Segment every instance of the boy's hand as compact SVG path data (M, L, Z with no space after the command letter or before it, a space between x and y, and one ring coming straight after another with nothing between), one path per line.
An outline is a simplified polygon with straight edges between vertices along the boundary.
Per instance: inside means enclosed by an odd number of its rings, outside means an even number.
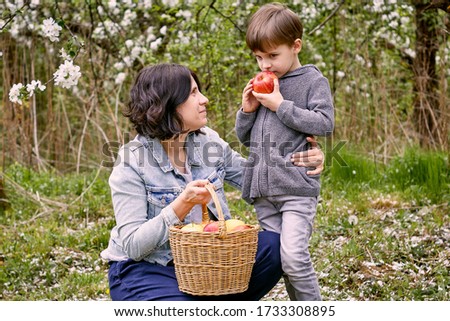
M258 108L260 104L258 100L256 99L252 93L253 89L253 79L254 81L253 77L247 84L243 91L242 98L242 108L244 112L249 113L255 112Z
M257 93L254 91L252 91L253 96L257 99L257 101L275 113L284 99L280 92L279 87L279 83L278 79L274 79L274 88L273 92L269 94L265 94Z

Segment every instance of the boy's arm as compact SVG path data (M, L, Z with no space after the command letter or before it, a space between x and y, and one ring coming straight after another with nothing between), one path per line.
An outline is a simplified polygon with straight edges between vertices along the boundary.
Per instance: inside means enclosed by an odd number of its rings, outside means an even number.
M325 77L320 77L312 84L310 94L308 101L308 109L299 108L295 106L293 102L285 100L281 103L276 112L280 120L287 126L297 131L312 135L325 136L331 135L334 128L334 112L333 101L328 81Z
M241 107L237 113L236 117L235 128L236 134L238 138L243 145L249 148L250 142L251 131L256 118L256 112L249 113L245 113Z
M260 104L258 100L254 97L252 93L253 89L253 77L247 84L244 89L242 95L242 105L237 113L235 127L236 132L237 136L241 143L248 147L249 146L251 129L252 129L256 116L256 112L258 109Z

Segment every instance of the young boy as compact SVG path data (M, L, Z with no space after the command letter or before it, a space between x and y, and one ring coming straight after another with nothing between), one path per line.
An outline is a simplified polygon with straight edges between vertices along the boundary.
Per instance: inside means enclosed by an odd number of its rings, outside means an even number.
M320 187L319 175L308 176L307 168L293 167L290 162L292 153L308 149L307 137L313 135L325 136L332 133L334 126L334 113L332 96L328 81L315 66L310 64L302 66L298 57L302 47L303 26L298 16L284 5L275 3L262 6L250 19L246 37L247 44L253 53L261 70L274 72L277 77L273 92L269 94L260 94L253 91L253 78L248 82L243 91L242 108L237 112L236 127L237 136L243 144L250 147L250 155L244 169L243 188L243 198L249 202L254 204L260 224L263 229L280 233L281 237L281 257L286 287L291 300L322 300L316 275L312 265L308 248L314 220Z

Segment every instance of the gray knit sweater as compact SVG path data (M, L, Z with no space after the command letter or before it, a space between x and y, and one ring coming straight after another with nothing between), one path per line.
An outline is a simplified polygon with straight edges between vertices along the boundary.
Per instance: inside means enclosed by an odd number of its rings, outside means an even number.
M256 197L263 197L281 195L318 196L320 191L320 175L310 176L306 174L308 168L294 166L290 160L292 152L308 150L308 144L305 138L309 135L324 136L332 134L334 126L334 116L333 101L328 81L314 65L305 65L279 78L280 91L284 99L277 111L273 112L261 105L255 113L245 113L240 109L237 114L236 123L236 132L239 139L245 146L250 147L250 152L247 162L243 163L244 171L242 193L243 198L251 204Z

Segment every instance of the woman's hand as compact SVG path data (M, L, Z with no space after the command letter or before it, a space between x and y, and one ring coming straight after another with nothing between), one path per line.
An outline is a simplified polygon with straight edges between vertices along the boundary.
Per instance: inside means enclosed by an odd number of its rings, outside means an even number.
M307 137L308 142L311 144L311 148L309 150L292 154L291 160L293 164L297 166L308 167L315 167L314 170L307 171L307 175L317 175L321 173L324 169L324 153L318 147L317 142L314 137Z
M208 203L211 198L209 191L204 186L210 181L206 180L195 180L187 184L184 190L171 204L172 207L175 213L179 218L182 221L185 217L195 205L200 204Z

